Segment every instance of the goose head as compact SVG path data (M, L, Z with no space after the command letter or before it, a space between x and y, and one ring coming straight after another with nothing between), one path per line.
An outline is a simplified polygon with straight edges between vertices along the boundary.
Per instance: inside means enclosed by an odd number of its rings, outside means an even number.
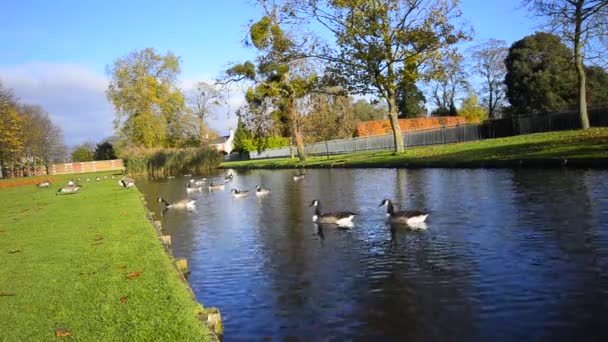
M310 207L316 206L315 207L319 205L319 201L315 199L316 200L313 200L309 206Z
M386 206L387 206L392 202L388 199L384 199L380 204L379 207Z

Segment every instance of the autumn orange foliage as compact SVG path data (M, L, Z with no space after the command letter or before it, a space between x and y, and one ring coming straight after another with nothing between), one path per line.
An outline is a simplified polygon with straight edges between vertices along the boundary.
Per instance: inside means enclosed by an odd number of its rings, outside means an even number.
M423 118L403 119L399 119L399 125L402 131L403 132L407 132L430 129L444 127L449 127L468 123L464 117L452 116L447 117L437 117ZM388 134L392 132L389 120L376 120L356 123L358 124L355 132L355 136L362 137Z

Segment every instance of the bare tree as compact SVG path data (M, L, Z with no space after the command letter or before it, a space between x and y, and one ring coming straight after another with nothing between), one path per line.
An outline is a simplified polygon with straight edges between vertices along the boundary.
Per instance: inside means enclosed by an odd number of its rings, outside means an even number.
M469 84L467 80L468 75L465 70L463 62L463 56L454 49L449 51L444 52L442 60L435 67L435 75L431 83L432 100L437 107L433 114L440 116L444 116L449 115L453 116L457 115L456 104L457 96L463 93L469 88Z
M189 104L192 111L198 120L197 125L200 141L202 144L206 140L209 133L206 120L209 118L214 108L227 104L224 94L217 85L204 82L198 82L195 87L189 99Z
M25 139L24 144L24 157L33 161L35 165L43 165L46 169L48 175L49 166L52 162L61 161L65 159L67 152L67 148L64 144L63 134L61 129L53 124L47 112L41 107L37 105L22 105L19 109L20 114L24 117L23 131Z
M554 32L559 34L572 44L574 56L574 63L578 78L578 102L582 128L587 130L590 126L587 110L586 93L586 79L584 61L593 50L597 44L605 43L608 32L608 0L523 0L524 4L533 9L537 14L549 18L548 24Z
M488 106L488 117L492 119L497 117L497 110L505 98L505 87L504 82L507 71L505 61L508 54L508 48L504 40L491 39L486 42L473 47L472 56L474 60L473 69L477 74L483 77L484 81L482 91L485 95L482 100Z

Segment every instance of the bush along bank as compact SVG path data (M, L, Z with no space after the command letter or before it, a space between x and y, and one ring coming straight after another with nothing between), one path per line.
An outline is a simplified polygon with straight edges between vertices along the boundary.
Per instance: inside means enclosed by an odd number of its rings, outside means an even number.
M132 175L137 176L165 177L186 174L205 174L218 167L222 160L222 156L214 147L204 146L193 148L128 148L121 151L120 155L126 164L127 172Z

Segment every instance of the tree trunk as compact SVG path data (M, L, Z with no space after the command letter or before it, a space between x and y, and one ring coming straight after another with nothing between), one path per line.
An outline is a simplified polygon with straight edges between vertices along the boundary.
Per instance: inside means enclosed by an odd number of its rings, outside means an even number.
M579 113L581 120L582 129L589 129L590 127L587 109L586 92L586 77L581 54L581 42L582 10L582 2L579 2L576 9L576 14L575 37L574 44L575 62L578 79L578 87L579 85L578 95Z
M297 120L297 115L295 105L295 101L293 98L289 98L288 109L288 116L290 119L291 130L292 136L295 141L297 151L300 161L305 161L307 157L304 150L304 143L303 139Z
M399 125L398 118L398 114L394 90L388 92L388 97L387 99L389 110L388 114L393 134L395 153L400 154L404 152L404 146L402 133Z
M199 118L199 134L200 144L203 145L205 141L204 123L204 119L200 117Z

